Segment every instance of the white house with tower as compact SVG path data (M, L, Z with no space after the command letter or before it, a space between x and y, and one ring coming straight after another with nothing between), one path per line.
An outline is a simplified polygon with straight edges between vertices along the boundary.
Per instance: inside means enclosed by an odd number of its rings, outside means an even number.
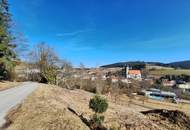
M142 71L138 70L129 69L129 66L127 66L126 69L126 78L131 79L138 79L138 80L142 78L141 72Z

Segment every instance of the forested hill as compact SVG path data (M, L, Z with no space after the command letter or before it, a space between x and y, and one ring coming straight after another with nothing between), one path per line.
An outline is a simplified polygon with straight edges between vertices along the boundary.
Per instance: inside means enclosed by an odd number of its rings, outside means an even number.
M186 61L182 61L176 62L167 63L155 62L150 62L138 61L122 62L115 63L101 66L101 67L105 68L120 67L124 67L128 65L129 66L133 66L131 67L138 66L142 66L140 67L144 68L146 64L159 66L170 67L177 68L186 69L190 69L190 60Z
M190 69L190 59L189 61L185 61L175 62L169 63L168 66L176 68L189 69Z

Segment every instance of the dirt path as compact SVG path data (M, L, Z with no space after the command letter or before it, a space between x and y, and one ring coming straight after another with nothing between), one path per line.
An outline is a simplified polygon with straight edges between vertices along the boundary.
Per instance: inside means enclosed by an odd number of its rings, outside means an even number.
M0 91L0 126L2 126L5 122L4 117L9 110L13 107L19 103L21 103L23 99L24 99L32 92L37 88L37 84L35 83L30 82L26 82L22 84L17 87L5 90L4 91Z

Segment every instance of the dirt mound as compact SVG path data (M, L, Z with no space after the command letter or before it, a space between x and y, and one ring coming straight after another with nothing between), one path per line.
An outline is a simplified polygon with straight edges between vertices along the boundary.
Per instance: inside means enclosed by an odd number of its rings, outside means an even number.
M185 113L178 110L171 110L159 109L155 109L157 110L153 110L142 112L142 113L148 117L148 118L161 127L170 129L175 130L183 129L184 130L189 130L190 128L190 117L185 114Z

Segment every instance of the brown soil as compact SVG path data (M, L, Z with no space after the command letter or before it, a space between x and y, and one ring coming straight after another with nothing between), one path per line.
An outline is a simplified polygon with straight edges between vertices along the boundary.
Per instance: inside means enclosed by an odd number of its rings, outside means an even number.
M157 110L153 110L142 112L144 114L151 120L155 123L161 128L169 129L174 130L190 130L190 117L188 116L183 112L176 110L171 110L159 109L155 109Z

